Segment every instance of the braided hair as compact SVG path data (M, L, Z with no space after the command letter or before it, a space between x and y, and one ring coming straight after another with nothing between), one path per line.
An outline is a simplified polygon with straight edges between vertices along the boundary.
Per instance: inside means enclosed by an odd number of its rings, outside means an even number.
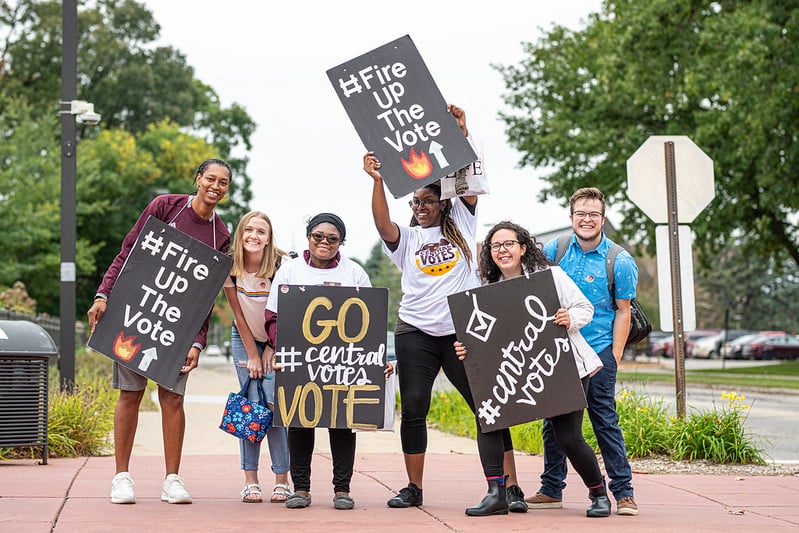
M468 264L471 264L472 256L471 246L466 240L454 220L450 215L452 208L452 199L446 199L440 217L440 226L442 233L446 239L459 248L463 252ZM441 196L441 185L439 180L423 187L434 193L440 200ZM420 225L413 214L409 225L412 227Z
M227 171L230 179L232 180L232 170L229 164L225 161L221 159L215 158L211 158L202 162L197 169L195 174L195 178L203 175L210 165L218 165L224 167Z
M479 264L480 277L484 283L493 283L501 279L502 275L500 268L495 263L491 254L491 239L496 232L503 229L509 230L515 233L520 246L526 246L525 252L520 259L524 271L530 273L547 268L552 265L543 252L543 244L534 237L523 227L510 221L502 221L493 226L489 231L481 245Z

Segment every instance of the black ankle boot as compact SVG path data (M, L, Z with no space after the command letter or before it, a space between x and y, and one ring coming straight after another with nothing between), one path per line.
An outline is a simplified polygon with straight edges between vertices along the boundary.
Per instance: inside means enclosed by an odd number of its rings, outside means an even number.
M506 493L506 488L504 484L500 485L498 481L492 480L488 482L488 492L477 506L465 509L466 515L473 516L484 516L508 514L508 505Z
M611 514L611 504L608 498L604 478L600 487L589 489L589 497L592 502L586 512L587 517L609 517Z

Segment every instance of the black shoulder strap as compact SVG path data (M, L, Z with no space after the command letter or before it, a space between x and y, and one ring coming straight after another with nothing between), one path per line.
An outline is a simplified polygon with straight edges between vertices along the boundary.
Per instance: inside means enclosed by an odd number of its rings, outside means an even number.
M557 248L554 260L554 264L558 264L563 257L571 241L571 236L568 238L562 238L558 237L557 242Z
M624 249L619 245L614 242L610 249L606 258L606 265L608 280L608 284L611 297L612 307L614 310L618 308L615 301L615 278L614 269L616 256Z

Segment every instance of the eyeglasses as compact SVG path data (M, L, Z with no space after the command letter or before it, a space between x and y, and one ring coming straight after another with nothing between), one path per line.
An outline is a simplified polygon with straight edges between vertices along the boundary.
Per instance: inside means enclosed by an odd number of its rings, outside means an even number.
M510 251L514 248L516 244L520 244L519 241L513 240L508 240L501 242L495 242L490 244L491 252L498 252L502 248L508 251Z
M580 219L588 218L592 220L599 220L604 216L603 213L595 211L592 212L576 211L572 213L573 217Z
M339 243L340 239L337 235L333 234L326 235L320 232L317 232L309 234L317 244L325 240L332 245Z
M415 198L408 202L409 206L413 209L417 209L421 206L422 207L426 207L431 206L441 201L439 200L434 200L430 199L420 200Z

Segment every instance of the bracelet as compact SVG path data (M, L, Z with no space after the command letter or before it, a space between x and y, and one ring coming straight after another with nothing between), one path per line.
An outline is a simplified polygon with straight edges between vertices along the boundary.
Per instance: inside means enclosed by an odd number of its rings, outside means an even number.
M102 301L103 302L107 302L107 299L102 297L97 296L97 297L94 298L94 302Z

